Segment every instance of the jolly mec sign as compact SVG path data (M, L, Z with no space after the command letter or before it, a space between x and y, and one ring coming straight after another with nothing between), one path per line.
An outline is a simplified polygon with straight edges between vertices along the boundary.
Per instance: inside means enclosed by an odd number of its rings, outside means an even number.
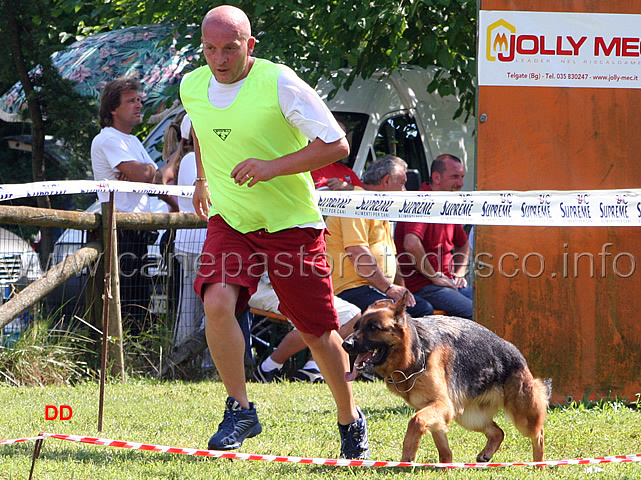
M615 88L641 88L641 15L551 12L480 11L479 62L479 86L525 86Z

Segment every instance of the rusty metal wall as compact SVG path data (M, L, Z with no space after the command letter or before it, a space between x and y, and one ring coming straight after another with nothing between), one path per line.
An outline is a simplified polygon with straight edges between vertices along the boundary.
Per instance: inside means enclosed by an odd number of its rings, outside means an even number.
M591 391L590 398L627 395L632 400L641 390L641 267L635 262L641 259L641 229L633 227L582 227L566 228L481 226L476 231L476 254L483 253L494 270L479 270L475 290L476 319L522 349L535 376L553 378L554 402L562 402L569 396L579 399ZM487 114L487 121L478 124L477 190L579 190L641 187L641 89L515 87L480 86L477 117ZM479 0L481 10L550 11L615 13L641 13L641 1L613 0L607 2L580 0ZM503 272L498 271L499 258L504 255ZM541 274L541 259L545 260L545 269Z

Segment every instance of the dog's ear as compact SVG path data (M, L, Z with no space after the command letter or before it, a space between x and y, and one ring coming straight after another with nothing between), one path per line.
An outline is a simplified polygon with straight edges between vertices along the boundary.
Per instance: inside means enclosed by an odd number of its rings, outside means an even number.
M405 290L405 292L401 298L393 304L395 318L404 318L409 296L409 292Z

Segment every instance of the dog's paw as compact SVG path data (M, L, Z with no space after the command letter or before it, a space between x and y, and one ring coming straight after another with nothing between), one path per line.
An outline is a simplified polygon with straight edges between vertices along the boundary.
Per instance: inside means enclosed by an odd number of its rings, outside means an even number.
M479 454L477 457L476 461L479 463L486 463L490 461L491 459L492 458L482 454Z

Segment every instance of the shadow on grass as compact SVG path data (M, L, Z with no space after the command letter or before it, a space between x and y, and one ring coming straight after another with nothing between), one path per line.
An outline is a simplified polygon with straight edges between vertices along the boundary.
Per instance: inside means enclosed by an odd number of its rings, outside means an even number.
M407 422L415 412L413 408L404 403L399 403L399 405L391 407L371 408L373 407L361 407L365 416L368 421L372 419L376 420L383 419L388 419L394 417L398 417L398 421L405 426ZM335 414L335 408L328 408L315 411L319 415L328 415L330 416ZM292 409L292 412L299 414L309 414L309 410L304 406L300 406Z
M366 415L368 419L384 419L394 417L398 417L399 421L407 422L416 411L416 410L404 403L399 403L399 405L390 407L390 406L379 408L368 407L363 409L364 414Z
M309 468L309 472L320 476L328 474L335 471L336 468L344 469L352 473L356 476L365 469L369 470L374 469L378 475L396 475L400 474L413 475L423 472L438 473L441 469L430 467L343 467L321 466L314 466Z

